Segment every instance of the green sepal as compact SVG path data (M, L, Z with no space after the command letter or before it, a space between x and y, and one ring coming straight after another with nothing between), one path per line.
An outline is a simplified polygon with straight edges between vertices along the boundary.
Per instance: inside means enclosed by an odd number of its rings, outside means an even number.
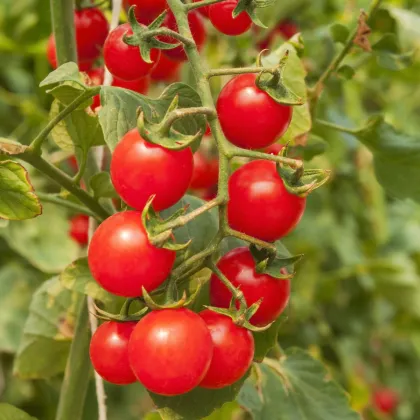
M166 113L166 114L160 123L155 123L147 121L144 112L140 112L137 122L137 127L142 137L149 142L171 150L182 150L187 148L200 141L204 133L201 129L196 134L192 135L183 134L173 128L173 122L171 125L168 121L172 113L176 111L178 107L178 96L175 96Z
M189 297L184 289L181 299L177 300L174 299L174 296L177 292L176 287L176 283L170 281L167 287L172 289L169 292L169 296L164 303L160 304L153 300L153 299L149 294L143 286L142 291L144 301L148 308L152 310L173 309L177 309L188 306L195 300L201 289L203 283L199 282L196 289Z
M153 37L144 36L148 31L160 28L163 23L167 12L165 11L160 15L148 26L139 23L136 18L135 13L135 6L131 6L128 12L128 20L134 34L130 36L124 35L123 40L125 43L131 46L138 46L143 60L148 63L152 63L151 56L151 49L162 49L166 50L178 47L181 43L169 43L163 42Z
M236 18L240 13L245 12L249 15L253 23L263 28L268 28L265 24L261 22L256 12L256 9L261 8L267 7L272 4L273 4L275 0L239 0L238 3L233 12L233 17Z
M285 81L283 77L284 69L287 63L290 51L286 50L277 67L276 71L273 73L269 71L263 71L257 76L256 83L259 89L264 91L277 102L286 105L294 106L303 104L304 102L303 98L294 93L285 83ZM257 56L257 67L263 67L261 62L262 56L267 50L264 50Z
M122 313L118 314L112 314L101 309L94 303L95 311L96 311L95 316L99 319L106 321L124 322L128 322L139 321L149 309L147 306L141 309L137 312L133 314L127 315Z

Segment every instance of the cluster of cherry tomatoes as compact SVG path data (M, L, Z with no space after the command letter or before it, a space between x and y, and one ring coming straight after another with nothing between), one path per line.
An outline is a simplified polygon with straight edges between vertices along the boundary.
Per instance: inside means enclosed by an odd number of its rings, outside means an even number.
M133 209L117 213L105 220L94 233L88 251L88 262L93 277L107 292L128 298L141 297L143 288L150 293L162 285L169 276L175 262L176 251L152 245L142 219L142 211L152 195L152 208L157 212L167 209L179 201L190 188L208 191L218 185L218 159L209 152L209 130L195 155L191 149L172 150L147 142L136 129L125 134L113 152L110 169L112 182L123 202ZM92 338L90 353L95 370L107 381L117 384L127 384L139 381L152 392L168 396L186 393L198 386L213 389L229 386L243 377L251 365L254 355L254 339L250 331L238 325L228 316L207 310L197 314L185 308L154 310L137 322L123 322L107 321L100 326ZM75 20L79 67L86 71L92 84L103 84L104 69L94 66L102 51L105 65L113 76L113 85L142 93L147 93L150 79L170 81L174 79L174 72L187 58L182 45L170 50L151 50L152 64L143 60L137 47L126 44L123 37L132 35L130 24L122 24L108 34L108 22L98 8L76 11ZM256 160L245 164L229 177L228 222L233 229L271 243L293 231L304 211L305 199L289 192L278 173L274 161ZM292 108L278 103L256 85L256 75L246 74L235 77L225 85L217 100L217 112L221 127L228 141L239 148L269 150L288 128L292 118ZM268 326L284 311L290 296L290 281L277 279L267 274L256 273L256 261L247 247L232 249L219 260L218 268L243 295L248 306L261 301L261 305L249 321L257 326ZM227 35L237 35L248 30L253 22L245 12L233 19L232 13L238 0L227 0L189 13L189 24L198 49L204 46L207 37L203 17L207 17L216 29ZM126 0L127 6L135 5L136 17L140 23L149 24L168 7L165 0L148 1ZM212 306L227 309L233 295L215 273L210 279L210 299ZM71 222L71 236L82 245L87 244L88 217L76 216ZM177 32L177 23L170 10L165 17L164 26ZM51 65L56 66L54 39L51 35L48 52ZM101 105L98 96L91 107L95 109ZM178 42L172 39L161 39L167 42Z

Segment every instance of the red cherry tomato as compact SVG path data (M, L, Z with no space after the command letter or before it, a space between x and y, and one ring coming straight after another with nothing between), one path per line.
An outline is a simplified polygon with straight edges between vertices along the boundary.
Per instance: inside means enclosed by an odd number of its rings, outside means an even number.
M154 194L153 208L158 211L168 208L178 202L186 192L190 184L193 171L193 156L190 148L179 151L174 151L145 141L140 135L137 129L132 129L121 140L114 151L111 163L111 178L117 192L128 205L142 211L150 197Z
M206 375L200 384L201 387L213 389L219 389L233 384L243 377L251 365L254 355L254 338L250 331L236 325L233 322L229 317L208 310L204 310L199 314L209 329L213 342L214 348L211 363Z
M209 16L209 6L203 6L205 7L200 7L198 10L199 13L203 16L208 18ZM198 2L203 0L193 0L193 2Z
M57 60L55 46L55 40L53 35L51 34L48 41L47 48L47 58L51 67L54 69L58 68L57 67ZM80 60L78 61L79 71L87 71L91 69L93 65L93 61L80 62Z
M290 124L292 117L292 107L277 103L264 91L259 89L256 85L256 75L252 74L245 74L235 77L227 83L220 93L217 104L217 109L221 125L225 135L230 142L242 148L251 149L261 149L266 147L273 143L285 133Z
M399 397L397 393L393 389L387 388L380 388L375 391L373 395L373 404L376 409L381 412L385 414L392 414L398 406L399 402Z
M190 188L195 189L208 189L216 185L218 181L218 172L219 168L218 159L212 158L207 158L199 149L194 155L194 169L192 178Z
M102 324L96 331L92 337L90 345L90 356L92 364L95 370L102 378L111 383L119 385L126 385L136 382L136 378L130 367L128 356L128 345L130 337L136 325L136 322L126 322L122 323L110 321Z
M193 11L188 14L188 20L191 31L195 42L199 51L201 50L204 45L207 36L205 26L202 18L198 12ZM186 61L187 57L182 45L181 45L173 49L167 50L162 50L162 53L172 60L181 61ZM163 26L175 31L178 31L176 20L172 12L169 12L166 17ZM165 36L166 37L159 37L165 42L174 44L180 42L172 38Z
M68 162L71 167L74 171L75 172L77 172L79 168L77 160L75 156L73 154L72 156L68 158Z
M267 38L262 41L258 43L259 49L266 49L269 47L275 36L277 34L281 35L284 39L289 39L299 32L299 29L296 24L289 20L286 20L279 23L270 33Z
M276 143L274 143L266 148L264 151L265 153L270 154L278 155L282 150L285 146L284 144Z
M163 283L169 274L175 261L175 252L154 246L149 242L146 230L143 225L140 212L132 211L127 211L115 214L103 222L95 232L90 243L88 254L88 261L92 275L105 290L116 295L127 297L137 297L142 295L142 286L148 291L153 290Z
M172 60L164 54L162 54L156 66L151 73L151 78L156 81L160 81L170 83L177 81L180 77L180 71L182 64L181 62Z
M277 172L275 162L256 160L246 164L233 173L229 180L229 191L230 199L228 205L228 219L232 228L249 235L270 242L280 239L292 231L301 219L305 209L306 199L293 194L287 191L281 178Z
M185 308L154 311L146 315L137 325L130 339L129 346L129 358L131 367L137 378L148 390L161 395L171 396L183 394L190 391L200 383L209 369L213 352L213 347L211 335L203 319L195 313Z
M289 300L291 287L290 280L285 280L277 279L267 274L258 274L255 270L255 262L249 249L245 247L241 247L233 250L226 254L218 263L218 267L225 276L230 280L232 284L243 292L246 301L249 306L263 299L259 308L251 320L254 325L261 326L265 326L277 319L281 313L285 310ZM215 274L211 277L210 290L211 305L218 307L228 308L232 297L231 293Z
M89 220L88 216L84 215L78 215L73 217L70 221L70 229L69 233L72 239L78 243L79 245L84 246L88 244L88 238Z
M238 3L238 0L227 0L222 2L211 5L208 9L209 13L209 18L214 27L220 32L227 35L234 36L242 34L249 30L252 24L252 20L246 12L242 12L234 19L232 14Z
M128 7L132 6L136 6L135 13L136 17L139 22L143 24L148 25L156 19L167 7L167 0L125 0Z
M131 36L133 33L130 24L126 23L119 26L109 33L104 45L104 57L105 65L112 74L116 78L128 81L137 80L149 74L157 63L160 55L160 51L156 49L151 49L151 57L152 63L148 63L143 60L137 46L130 46L123 41L124 35Z

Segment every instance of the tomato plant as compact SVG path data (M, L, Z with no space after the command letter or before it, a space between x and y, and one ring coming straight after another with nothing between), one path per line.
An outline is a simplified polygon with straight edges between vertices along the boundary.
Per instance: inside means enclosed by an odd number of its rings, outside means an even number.
M141 320L133 331L129 344L129 357L131 366L137 378L146 388L155 393L163 395L172 396L186 393L194 388L202 381L208 370L212 359L213 347L211 335L203 319L187 309L169 309L150 313Z
M115 384L122 385L130 384L135 382L136 378L129 364L128 352L129 340L136 326L136 322L129 322L121 323L109 321L102 324L93 335L90 345L90 357L95 370L107 381Z
M147 290L152 290L159 286L166 278L174 264L175 253L169 250L157 248L150 243L147 237L147 233L142 222L141 213L133 211L127 211L116 214L109 218L96 230L89 247L89 266L93 276L106 290L117 295L129 297L141 296L143 287Z
M325 420L383 419L417 420L420 357L418 328L420 287L419 194L420 142L418 138L419 7L415 1L358 0L347 3L257 0L128 0L124 1L54 0L25 2L24 7L1 7L0 54L5 64L0 69L0 345L1 418L51 420L183 419L242 420L266 418Z

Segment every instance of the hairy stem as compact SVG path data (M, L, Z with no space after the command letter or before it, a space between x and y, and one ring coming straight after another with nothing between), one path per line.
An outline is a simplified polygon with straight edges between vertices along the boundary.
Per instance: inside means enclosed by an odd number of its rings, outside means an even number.
M207 78L218 76L233 75L237 75L249 73L257 73L264 72L273 74L279 70L277 68L255 67L244 67L240 68L233 68L211 69L207 74Z
M184 6L187 11L188 11L200 8L221 2L225 0L203 0L201 1L187 4Z
M96 218L97 216L96 214L86 207L73 202L62 198L55 194L48 194L40 192L36 192L36 195L40 198L42 202L46 202L58 205L66 208L78 213L83 214Z

